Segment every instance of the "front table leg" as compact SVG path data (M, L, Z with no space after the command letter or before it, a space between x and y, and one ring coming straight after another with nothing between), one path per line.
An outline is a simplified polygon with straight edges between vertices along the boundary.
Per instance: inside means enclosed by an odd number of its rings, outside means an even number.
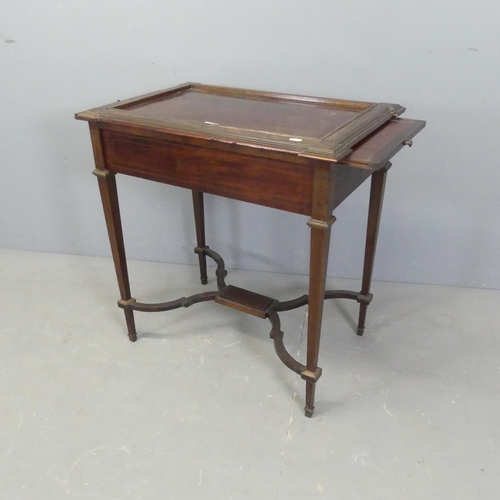
M302 372L302 377L306 382L306 397L305 416L311 417L314 410L315 389L317 381L321 375L321 370L318 366L320 339L322 321L325 285L331 229L331 225L336 218L332 217L327 221L308 220L308 224L311 228L310 273L308 309L307 357L307 372Z
M367 229L364 264L361 294L364 296L370 296L370 291L376 250L383 200L387 170L391 167L389 162L386 166L372 174ZM362 336L364 332L368 302L360 302L360 309L357 332L357 335Z
M116 184L115 173L107 170L96 169L92 172L97 176L102 201L109 238L118 282L121 296L121 300L118 303L120 307L124 309L128 332L129 339L134 343L137 339L133 310L130 308L130 304L136 301L131 296L122 229L119 208Z
M315 389L316 383L321 375L321 370L318 366L320 339L327 268L331 229L332 223L336 220L331 214L333 210L335 186L337 180L336 169L332 166L317 165L314 171L313 188L313 196L311 218L307 223L311 229L309 290L308 307L307 356L306 371L300 375L306 382L306 397L305 416L311 417L314 410Z

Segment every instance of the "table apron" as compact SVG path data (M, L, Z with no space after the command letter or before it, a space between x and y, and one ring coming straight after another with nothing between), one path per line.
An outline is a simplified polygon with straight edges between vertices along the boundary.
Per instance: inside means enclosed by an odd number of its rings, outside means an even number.
M121 173L249 202L310 216L312 204L314 165L293 163L236 153L224 152L175 143L137 137L104 130L102 134L103 147L107 169L114 172Z

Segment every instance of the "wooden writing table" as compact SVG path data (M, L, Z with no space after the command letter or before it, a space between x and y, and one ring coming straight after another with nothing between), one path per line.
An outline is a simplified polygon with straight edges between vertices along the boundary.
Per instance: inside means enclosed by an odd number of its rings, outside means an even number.
M360 305L357 335L363 335L367 308L372 299L370 288L386 175L390 165L389 160L425 126L424 121L395 118L405 110L399 105L366 103L280 94L193 84L185 84L174 88L119 102L77 114L76 118L89 122L99 187L121 296L118 305L124 310L130 341L137 340L133 311L166 311L210 300L262 318L268 318L272 324L271 334L277 355L283 363L306 381L305 416L313 416L316 383L322 371L318 364L320 337L324 299L343 298L356 300ZM202 285L207 283L206 256L216 261L217 290L156 304L140 303L131 297L115 179L116 172L192 189L198 253ZM203 192L309 216L308 224L311 230L309 294L290 301L281 301L226 284L226 272L222 258L205 244ZM371 188L364 267L361 291L325 290L325 283L333 210L371 175ZM307 360L305 365L292 357L285 349L278 313L308 304Z

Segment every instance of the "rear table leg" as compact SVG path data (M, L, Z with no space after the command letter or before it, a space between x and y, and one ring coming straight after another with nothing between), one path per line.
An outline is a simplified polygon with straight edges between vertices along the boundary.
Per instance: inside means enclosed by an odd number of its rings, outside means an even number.
M387 170L392 166L389 162L385 167L372 174L367 230L364 264L361 294L364 296L370 296L370 292L374 263L378 234L384 194ZM357 331L357 335L361 336L364 334L368 302L360 302L360 310Z
M206 246L205 237L204 203L203 192L193 190L192 192L195 222L196 229L197 247L201 249ZM206 254L202 252L197 252L199 257L200 277L201 282L204 286L208 282L207 273Z

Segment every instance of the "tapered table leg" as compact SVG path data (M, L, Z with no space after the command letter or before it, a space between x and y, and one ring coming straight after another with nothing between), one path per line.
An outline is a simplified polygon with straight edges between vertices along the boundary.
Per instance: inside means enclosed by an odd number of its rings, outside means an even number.
M311 417L314 410L315 389L317 381L321 374L321 369L318 365L321 328L322 324L323 308L326 276L331 229L331 223L336 219L332 218L328 221L322 221L311 220L307 223L311 228L310 274L308 309L307 357L306 367L308 372L302 374L302 378L306 380L306 398L305 415Z
M367 230L363 273L361 294L369 297L372 278L376 248L380 222L387 170L392 166L389 164L372 174ZM368 303L361 301L357 331L357 335L361 336L364 332Z
M308 224L311 229L310 250L310 264L308 310L307 352L306 369L300 376L306 381L306 395L305 416L311 417L314 410L315 391L316 383L321 375L321 368L318 367L320 340L322 322L326 275L327 271L331 226L336 219L331 215L333 204L333 195L335 184L335 168L328 166L316 166L314 172L312 213Z
M205 237L204 203L204 199L203 192L194 190L192 192L195 221L197 244L197 249L201 249L206 246ZM199 258L200 276L201 284L205 285L208 281L207 273L206 254L200 251L197 252Z
M98 178L98 182L105 218L117 278L120 292L121 298L118 302L118 306L124 309L129 339L133 342L137 340L137 336L133 312L130 306L136 300L131 297L128 273L120 215L115 173L106 169L102 149L100 138L100 130L92 123L90 129L96 167L93 173Z

